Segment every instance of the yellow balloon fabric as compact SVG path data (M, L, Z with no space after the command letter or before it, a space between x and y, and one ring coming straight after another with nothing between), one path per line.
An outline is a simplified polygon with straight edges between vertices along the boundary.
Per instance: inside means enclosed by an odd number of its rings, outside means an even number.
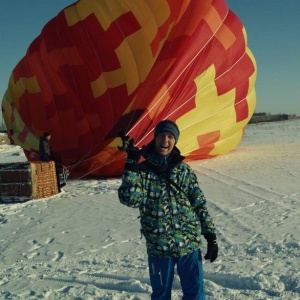
M121 144L120 133L129 134L140 148L153 139L153 130L157 123L164 119L171 119L177 123L181 132L178 147L187 160L207 159L229 152L238 145L243 135L244 129L254 112L256 99L255 91L256 69L255 59L247 45L246 31L240 19L229 10L225 0L142 0L138 1L130 0L81 0L67 7L45 25L40 35L31 43L25 56L14 69L2 102L2 112L11 139L23 148L29 160L38 160L38 140L44 131L51 132L52 149L55 159L67 167L72 177L99 176L111 177L121 175L126 155L116 148Z

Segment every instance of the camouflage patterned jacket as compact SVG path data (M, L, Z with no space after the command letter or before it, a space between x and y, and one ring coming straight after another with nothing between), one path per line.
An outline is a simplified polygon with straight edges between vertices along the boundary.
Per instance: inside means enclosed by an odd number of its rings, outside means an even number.
M146 160L139 164L136 172L125 170L122 177L122 183L118 190L120 202L128 207L139 208L140 212L141 231L146 240L147 252L149 256L156 257L176 257L183 256L196 250L201 248L201 234L214 232L215 228L206 206L206 200L198 185L197 177L193 171L186 163L182 162L184 158L179 151L176 147L170 155L167 167L162 167L157 158L157 154L151 153L147 153Z

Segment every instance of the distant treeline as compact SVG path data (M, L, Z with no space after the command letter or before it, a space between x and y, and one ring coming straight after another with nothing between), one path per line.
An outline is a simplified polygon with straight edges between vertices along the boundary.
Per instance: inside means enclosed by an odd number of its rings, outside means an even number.
M252 117L249 122L249 124L251 123L268 122L279 121L283 121L291 119L298 118L296 115L280 114L268 114L264 112L260 112L258 113L254 113Z

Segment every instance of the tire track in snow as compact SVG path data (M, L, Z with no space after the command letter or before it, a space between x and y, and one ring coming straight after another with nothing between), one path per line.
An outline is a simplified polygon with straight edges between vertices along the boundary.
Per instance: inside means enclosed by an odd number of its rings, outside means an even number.
M94 288L102 290L108 293L125 292L127 297L131 296L140 297L138 299L149 299L151 290L149 280L148 278L139 277L132 274L128 273L129 270L116 264L116 269L110 271L118 273L115 274L99 270L108 267L97 265L87 265L73 261L67 261L65 262L57 260L50 261L46 260L37 261L28 259L23 260L7 261L3 261L0 270L0 276L2 279L0 286L4 286L9 281L17 279L25 276L27 281L30 281L30 286L37 284L39 286L47 287L48 290L63 291L67 288L71 288L93 286ZM14 278L9 270L11 268L18 270L18 278ZM117 274L125 274L125 275L118 275Z
M284 195L271 190L269 188L256 185L250 182L228 175L223 174L205 167L195 172L200 180L205 182L204 186L207 190L206 194L208 201L208 206L211 207L212 215L225 242L234 245L237 241L248 242L259 239L267 243L268 239L265 234L267 228L282 227L284 232L284 225L291 221L287 218L295 218L297 214L297 202L293 201L298 194ZM222 189L222 199L220 199L220 189ZM214 190L218 191L214 197ZM231 195L235 195L234 199Z
M195 171L201 176L206 176L233 189L238 190L248 195L252 198L257 199L262 199L259 202L250 204L250 206L253 205L258 204L262 202L271 202L283 207L287 207L281 203L281 200L288 197L293 197L299 195L299 193L295 193L288 195L281 194L271 190L266 187L259 186L255 184L226 174L222 174L221 172L210 169L206 167L201 166L201 171ZM247 208L249 205L244 207L238 208L237 209Z
M211 214L217 226L217 230L221 233L220 239L221 238L225 244L234 245L239 241L241 241L241 235L247 241L258 234L255 230L250 222L248 223L238 214L232 213L233 209L241 207L241 199L232 199L232 194L236 194L236 192L232 192L232 188L235 188L236 183L230 182L225 176L221 178L213 171L205 168L202 172L202 167L200 171L195 171L198 177L202 179L205 177L205 184L203 184L204 192L206 196ZM222 199L210 196L210 192L218 189L217 195L221 194L218 190L222 189ZM251 204L257 201L254 195L251 195ZM245 197L245 192L239 189L241 197ZM208 186L213 185L211 189ZM200 186L202 189L202 185L200 182ZM206 181L208 177L209 182Z

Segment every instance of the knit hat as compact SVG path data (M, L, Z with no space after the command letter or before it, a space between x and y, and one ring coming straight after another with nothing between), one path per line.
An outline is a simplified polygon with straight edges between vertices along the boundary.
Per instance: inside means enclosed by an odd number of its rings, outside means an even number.
M179 136L180 133L179 130L178 126L173 121L169 120L164 120L160 122L159 122L155 128L154 134L154 138L155 138L162 132L167 132L173 135L177 143Z
M44 132L44 136L43 134L44 138L45 138L51 135L49 132Z

